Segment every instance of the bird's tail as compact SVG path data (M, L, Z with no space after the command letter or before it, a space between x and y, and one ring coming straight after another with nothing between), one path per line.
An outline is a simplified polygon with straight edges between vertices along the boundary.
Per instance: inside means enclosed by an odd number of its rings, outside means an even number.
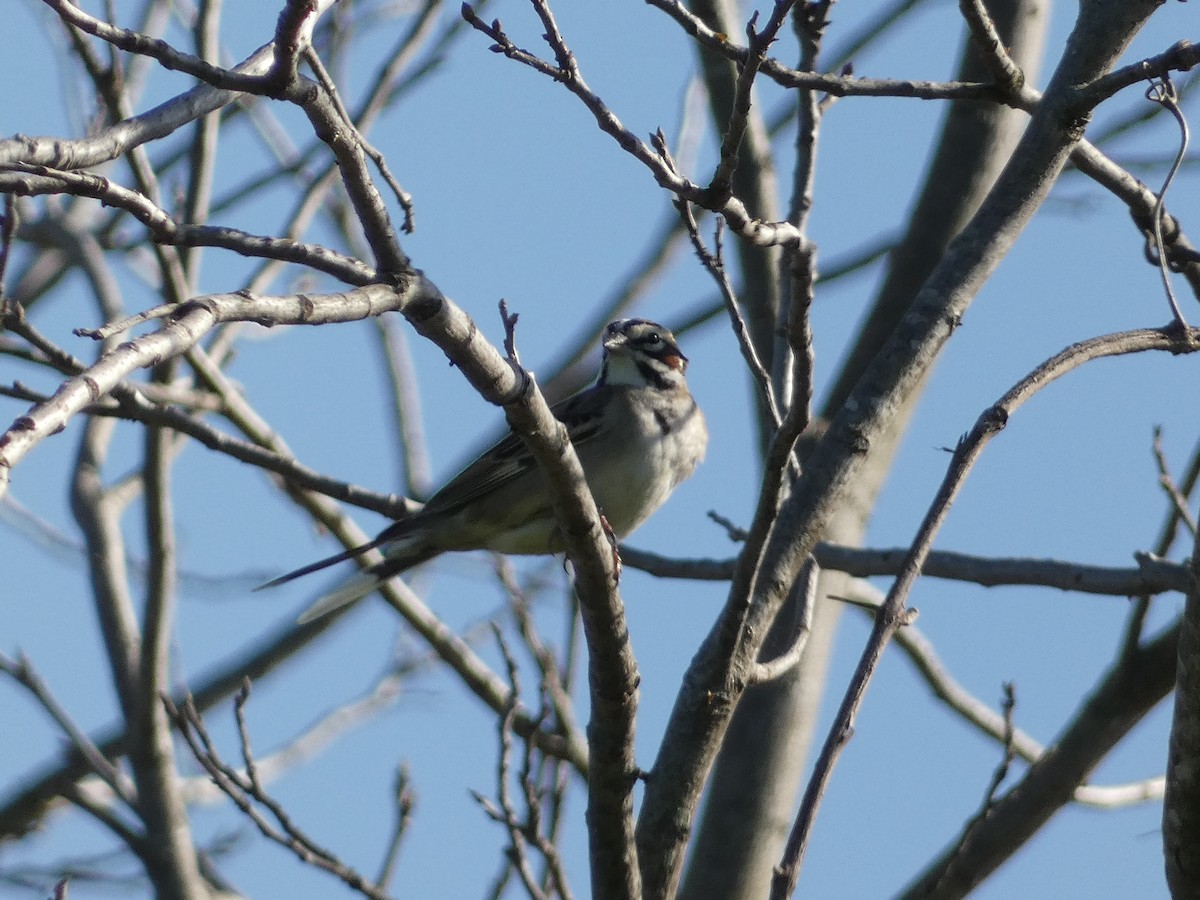
M321 596L299 616L298 623L304 624L325 616L366 597L392 577L437 555L439 551L416 542L398 540L385 549L385 556L383 560L348 577L332 591ZM353 555L367 548L359 548L348 555ZM319 562L316 567L324 567ZM305 570L298 570L302 575Z
M291 571L255 587L254 591L258 591L279 586L306 575L358 556L380 545L382 535L369 542L312 563Z
M385 580L371 570L367 569L353 574L332 591L321 596L299 615L297 622L302 625L324 617L369 595Z

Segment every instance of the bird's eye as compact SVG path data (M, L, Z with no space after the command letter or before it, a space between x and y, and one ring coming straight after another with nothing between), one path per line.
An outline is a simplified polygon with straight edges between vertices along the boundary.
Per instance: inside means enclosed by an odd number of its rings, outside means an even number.
M651 332L643 339L643 343L648 346L655 347L661 346L664 343L662 338L658 332Z

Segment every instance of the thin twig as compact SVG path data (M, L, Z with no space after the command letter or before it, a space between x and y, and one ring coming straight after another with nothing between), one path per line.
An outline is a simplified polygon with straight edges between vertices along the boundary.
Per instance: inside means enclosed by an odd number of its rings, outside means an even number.
M27 657L21 654L15 661L0 652L0 669L29 691L60 728L93 772L103 780L120 800L132 808L136 803L135 790L125 775L109 761L83 730L76 725L70 716L53 695L44 681L36 671Z
M376 883L385 890L392 879L399 857L399 853L416 805L416 795L411 782L411 773L407 763L402 763L397 768L393 784L392 794L395 810L395 821Z
M333 276L349 284L366 285L377 279L377 272L357 260L327 248L283 238L266 237L223 226L199 225L178 222L164 209L144 193L123 187L92 173L69 171L23 162L11 162L0 165L0 189L19 195L68 194L95 199L126 211L149 229L154 239L152 246L159 250L171 247L208 246L227 249L248 257L260 257L304 265Z
M1159 483L1171 503L1178 521L1182 522L1194 538L1197 534L1197 524L1190 511L1187 499L1181 491L1170 472L1162 442L1162 429L1157 426L1154 430L1153 451L1159 474Z
M402 226L404 232L410 234L415 230L414 207L413 197L399 183L390 169L383 154L366 140L367 139L343 105L333 79L323 65L315 50L309 46L304 49L304 58L312 68L317 80L328 93L354 140L358 141L363 151L375 164L381 176L392 192L404 215Z
M389 900L386 892L340 860L335 854L317 844L295 824L280 803L265 793L255 780L240 773L222 760L203 722L190 700L178 707L166 696L161 699L169 716L176 725L196 759L220 787L266 838L292 851L302 861L333 875L352 889L374 900ZM240 742L243 754L252 759L247 739L243 738ZM259 807L266 810L267 815L260 811Z
M744 360L757 386L773 427L777 429L782 420L779 404L770 377L753 344L734 289L725 269L722 247L723 220L718 216L714 232L714 250L710 252L699 233L698 226L690 202L679 199L675 203L697 256L705 270L716 283L730 319L733 331ZM656 143L666 154L665 145L660 131Z
M1143 592L1137 592L1137 597L1126 626L1122 649L1122 658L1131 658L1140 643L1152 598L1150 594ZM1177 506L1173 503L1169 506L1167 514L1153 547L1153 552L1156 557L1164 557L1169 553L1176 539L1181 520ZM1191 497L1200 479L1200 441L1191 452L1190 460L1180 487L1181 493L1186 497Z
M1146 93L1147 99L1161 106L1172 114L1180 128L1180 143L1175 159L1164 180L1163 186L1157 194L1153 215L1154 238L1159 268L1165 292L1176 323L1185 330L1188 326L1172 288L1163 234L1163 222L1165 197L1186 155L1189 143L1189 131L1187 121L1178 105L1178 95L1168 72L1164 72L1158 80L1152 82Z
M747 538L748 532L743 528L737 525L731 520L714 510L709 510L706 514L709 519L725 530L730 541L737 543L744 542Z
M802 238L789 222L768 222L755 218L739 198L731 196L720 202L705 188L675 172L666 164L658 153L626 128L598 95L587 85L544 0L533 0L533 5L546 29L543 35L554 51L557 65L545 61L514 44L504 31L498 19L488 23L483 22L467 2L461 8L462 16L472 27L491 38L494 43L492 49L561 83L585 105L602 131L614 139L622 149L640 161L660 185L680 197L721 214L731 229L755 246L765 247L792 243Z
M995 78L998 88L1013 96L1017 96L1025 83L1024 73L1010 55L1000 34L991 16L982 0L959 0L960 10L980 51L980 56Z
M509 837L509 845L506 855L509 863L519 876L532 900L546 900L531 866L527 850L527 836L533 829L532 822L522 823L513 804L510 791L512 743L512 721L520 691L519 670L499 627L493 623L493 630L504 661L509 680L511 701L498 721L499 747L496 778L498 807L477 792L472 793L490 817L504 825ZM526 782L528 777L527 766L531 745L526 742L525 761L522 773L522 783Z
M1002 708L1005 728L1004 737L1004 753L1002 761L995 770L991 778L979 811L964 826L960 837L951 853L952 857L962 853L970 844L973 835L981 824L987 819L995 804L997 792L1007 775L1016 754L1013 744L1014 727L1013 722L1013 714L1015 706L1015 689L1013 683L1005 682L1002 686Z
M520 359L516 344L516 328L519 318L519 313L510 314L506 300L502 298L498 304L499 312L505 335L503 345L507 358L516 366L521 366Z
M730 114L721 142L718 165L707 189L713 203L722 204L732 195L732 180L738 164L739 151L748 126L753 85L759 70L767 57L767 52L795 3L795 0L776 0L767 22L761 32L757 30L758 12L754 11L746 26L747 54L739 68L735 85Z
M408 493L419 498L428 497L432 483L432 473L422 421L421 400L416 369L408 343L405 323L393 317L379 317L375 320L389 376L395 421L395 429L401 458L402 478Z
M541 674L541 689L549 699L557 720L556 724L571 741L583 741L583 736L576 719L569 691L562 681L557 662L552 652L543 643L535 628L530 611L528 598L517 583L514 570L510 559L497 555L495 568L498 579L509 597L511 609L517 624L518 631L538 666Z

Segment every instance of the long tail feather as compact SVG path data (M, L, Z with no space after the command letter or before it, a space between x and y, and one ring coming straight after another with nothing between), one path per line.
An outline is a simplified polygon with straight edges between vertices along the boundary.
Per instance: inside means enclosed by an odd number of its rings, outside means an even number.
M368 543L315 562L280 576L255 588L256 591L274 587L346 560L354 558L371 549L386 546L384 559L348 577L330 592L321 596L298 617L298 624L304 624L316 620L365 597L390 578L437 555L438 550L409 542L389 539L395 527L385 531Z
M377 588L381 582L380 577L367 569L351 576L335 590L320 597L298 617L297 622L302 625L328 615L365 597Z
M361 600L391 578L437 555L438 551L431 548L404 542L399 542L387 547L383 560L347 578L330 592L319 597L297 620L300 625L325 616L337 610ZM382 543L381 536L375 543Z
M309 564L280 576L256 587L252 590L258 591L279 586L306 575L358 556L365 552L378 546L380 542L380 537L370 542Z

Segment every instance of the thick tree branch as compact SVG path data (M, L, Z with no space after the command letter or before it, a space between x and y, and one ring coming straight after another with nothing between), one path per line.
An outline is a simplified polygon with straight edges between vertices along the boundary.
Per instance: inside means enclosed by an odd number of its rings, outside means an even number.
M1200 532L1196 532L1191 561L1192 581L1179 625L1174 711L1170 736L1163 814L1163 847L1167 882L1173 898L1180 900L1200 894L1200 856L1197 849L1200 844Z
M691 822L703 782L769 626L789 592L804 559L812 552L824 527L849 492L868 452L883 438L894 411L918 389L963 312L1043 200L1081 134L1077 87L1105 73L1158 4L1152 0L1097 0L1082 7L1067 50L1014 156L1021 163L1008 166L976 215L951 246L880 353L874 359L809 459L804 477L782 507L753 587L753 601L747 610L744 596L734 593L688 672L647 787L638 828L648 893L669 894L677 882ZM888 614L884 628L890 632L901 620ZM1165 349L1173 343L1161 333L1156 338Z

